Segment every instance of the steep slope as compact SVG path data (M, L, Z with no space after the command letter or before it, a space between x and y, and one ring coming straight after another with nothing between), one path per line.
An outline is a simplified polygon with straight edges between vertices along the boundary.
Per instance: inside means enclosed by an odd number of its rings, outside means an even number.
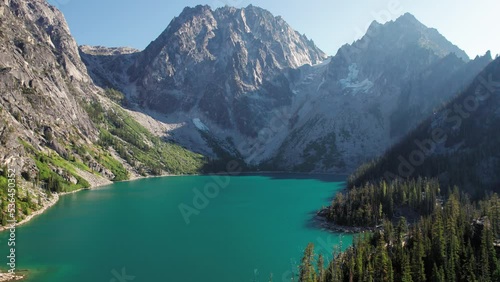
M457 185L474 195L490 189L498 191L500 182L498 172L500 168L500 157L498 128L500 124L500 59L497 58L484 69L462 93L442 108L431 115L410 134L389 150L379 159L360 168L350 179L351 185L359 185L368 181L375 181L381 178L398 178L437 177L445 185Z
M34 164L32 159L17 158L25 154L25 150L17 139L23 137L37 149L46 146L59 150L61 154L65 149L58 145L59 140L81 139L83 143L89 143L93 139L97 138L96 129L86 113L80 106L79 101L89 99L98 93L99 89L94 87L84 65L81 61L76 43L71 36L62 14L44 1L23 1L13 0L0 3L2 15L0 41L0 65L1 70L0 79L2 115L4 128L11 128L12 133L2 135L6 140L2 148L1 163L17 167L20 170L26 170Z
M469 62L466 54L448 41L435 30L426 27L409 14L405 14L396 20L382 25L375 22L370 26L366 35L351 45L344 45L327 65L302 69L299 81L294 83L292 90L298 93L292 113L295 123L271 164L286 169L344 172L351 171L363 162L379 155L428 115L433 109L446 101L469 82L492 59L489 54Z
M67 192L127 179L132 176L171 173L198 173L204 164L203 157L174 144L166 142L148 131L134 120L133 115L105 97L108 92L94 85L80 56L78 48L61 13L43 0L10 0L0 2L0 164L0 199L1 203L0 221L3 226L8 218L6 211L8 169L15 170L19 190L15 196L18 202L16 219L21 220L34 211L55 202L50 196L54 192Z
M12 219L7 212L7 184L8 169L16 173L18 188L15 194L17 205L16 219L21 220L34 211L54 203L48 191L68 191L110 182L116 175L90 157L89 162L94 164L95 174L81 170L82 158L74 159L72 166L68 160L73 157L70 148L88 146L98 137L98 132L86 112L80 105L80 101L89 100L100 92L92 83L85 66L80 59L77 46L70 34L62 14L44 1L28 1L12 0L0 2L0 90L1 94L0 101L0 164L2 165L0 199L2 203L1 224L6 226L6 220Z
M83 61L88 68L88 72L95 84L103 88L109 88L124 91L123 86L128 85L129 78L126 73L128 68L130 68L138 56L140 51L132 48L123 47L111 48L100 46L80 46L80 55Z
M212 10L207 6L198 6L193 8L187 8L171 22L165 31L143 51L139 55L128 71L131 83L125 85L118 83L113 88L122 89L133 107L154 115L153 111L161 114L159 118L170 124L183 124L170 134L186 146L195 150L214 155L207 141L206 134L212 140L231 151L235 151L234 147L250 138L257 138L260 130L268 125L274 112L290 105L294 94L289 89L289 71L305 64L315 64L326 58L325 54L315 46L313 42L292 29L282 18L274 16L266 10L252 6L241 9L226 7ZM103 65L102 61L93 63L87 60L90 69L96 69L95 64ZM105 76L110 69L105 68L95 76ZM201 135L196 131L205 131Z
M140 102L147 107L163 113L172 113L181 110L185 112L195 112L223 129L234 128L247 136L255 136L257 132L266 122L266 112L278 107L290 104L292 94L289 90L282 76L284 69L298 67L305 64L312 64L324 59L325 55L303 36L292 29L281 18L276 18L266 11L252 6L242 9L225 7L213 11L207 6L198 6L194 8L186 8L178 18L174 19L165 32L146 49L129 71L132 81L136 82Z

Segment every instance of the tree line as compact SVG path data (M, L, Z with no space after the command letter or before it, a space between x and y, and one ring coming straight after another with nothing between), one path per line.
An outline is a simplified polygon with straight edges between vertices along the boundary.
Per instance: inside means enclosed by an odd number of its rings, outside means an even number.
M370 183L365 184L363 187L355 187L343 193L338 193L328 210L327 218L337 224L347 226L368 226L373 227L380 224L385 219L391 220L396 217L404 216L412 221L418 219L419 215L428 215L434 212L440 196L440 186L438 180L420 178L416 180L402 181L397 180L389 183L382 181L377 185Z
M314 247L311 243L306 249L300 266L299 281L308 282L365 281L401 281L405 282L430 281L483 281L487 282L500 281L500 252L498 239L500 235L500 199L497 194L490 195L484 200L473 204L468 196L455 189L450 194L447 201L427 215L422 217L414 224L408 224L404 216L397 222L384 220L382 230L357 236L352 247L343 252L334 252L332 261L324 263L324 257L314 255Z

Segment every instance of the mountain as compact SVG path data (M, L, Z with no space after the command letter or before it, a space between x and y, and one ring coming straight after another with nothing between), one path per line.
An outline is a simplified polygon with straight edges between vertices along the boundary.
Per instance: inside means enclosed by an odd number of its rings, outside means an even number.
M18 142L18 138L23 137L37 149L45 146L58 147L58 139L79 139L84 143L89 143L97 137L96 129L86 113L79 104L79 100L92 98L100 90L94 86L85 66L80 59L77 45L70 33L62 14L44 1L23 1L14 0L0 2L2 15L0 41L2 52L0 56L0 86L2 93L0 102L2 107L3 146L0 157L1 163L15 166L21 170L36 166L33 160L18 157L26 155L26 149ZM50 141L44 138L45 132L52 132L53 137Z
M329 266L330 272L318 271L324 281L347 281L363 277L378 277L382 280L407 281L444 280L459 281L500 281L500 265L498 259L500 228L499 204L500 178L498 174L500 167L499 133L500 119L500 57L492 62L458 95L441 108L430 114L425 121L377 160L365 165L349 178L350 189L336 195L330 207L321 210L318 214L328 219L321 226L340 231L351 231L370 230L369 236L363 236L344 252L337 255ZM306 266L314 251L311 243L302 260ZM383 259L373 258L373 253L382 254ZM457 261L468 262L459 267ZM467 250L460 253L448 250ZM369 269L383 269L377 272Z
M314 45L311 40L295 31L280 17L275 17L268 11L251 5L241 9L225 7L212 10L207 6L197 6L193 8L187 8L171 22L164 32L143 51L139 54L127 72L131 83L125 84L119 82L113 87L123 91L134 107L146 112L155 111L163 116L163 121L173 124L185 124L173 133L176 139L186 146L207 154L213 154L205 139L196 130L207 128L214 139L233 147L230 143L240 143L250 138L256 138L260 130L267 126L272 117L273 112L290 105L294 95L289 88L289 72L306 64L316 64L325 59L326 55ZM109 77L109 73L117 73L105 66L101 72L96 72L93 77ZM90 60L86 60L90 69L100 69ZM88 53L82 48L82 53Z
M286 169L295 169L309 171L349 172L365 161L378 156L407 133L437 107L448 100L471 81L474 76L492 60L489 54L470 61L465 53L448 41L434 29L426 27L408 13L395 20L382 25L373 21L364 37L350 45L342 46L328 64L310 68L306 67L301 69L300 77L294 84L292 91L299 93L291 110L294 122L272 163Z
M7 52L2 53L2 79L6 88L17 83L24 96L17 93L3 96L4 104L11 115L33 118L31 123L25 121L28 131L56 132L51 147L61 149L57 142L68 143L70 135L82 135L89 144L103 135L93 112L89 117L88 103L97 101L106 108L113 104L107 97L136 111L125 111L147 127L151 120L159 125L154 135L176 141L194 151L217 157L221 152L244 159L251 164L267 164L279 169L306 171L348 172L365 160L375 157L397 141L435 108L446 101L469 82L491 59L490 54L469 61L466 54L433 29L426 27L408 13L387 24L372 23L364 37L350 45L343 46L335 56L328 59L309 39L295 31L282 19L261 8L250 6L240 9L228 7L212 10L207 6L187 8L171 22L164 32L143 51L121 47L115 48L82 46L78 49L60 12L43 1L12 2L2 4L6 28L2 35ZM6 27L9 22L20 27L18 31ZM44 114L53 115L48 120L43 119ZM124 97L112 88L124 91ZM40 145L48 140L39 140Z
M457 185L474 196L480 196L485 191L491 190L498 191L500 182L498 171L500 167L499 135L497 130L500 125L500 95L500 59L497 58L484 69L461 94L432 114L412 132L389 150L380 158L362 167L350 177L350 185L359 185L368 181L373 182L383 178L404 178L433 177L437 178L446 186Z
M138 59L129 70L131 81L136 83L139 100L142 105L162 113L171 114L180 110L205 117L216 125L224 129L234 128L247 136L255 136L260 128L265 124L268 111L290 103L292 95L282 77L285 69L296 68L305 64L315 64L326 57L310 40L295 31L280 18L275 17L267 11L253 6L241 9L225 7L213 11L207 6L198 6L194 8L186 8L179 17L175 18L161 35L142 52Z
M426 27L410 14L406 14L394 21L384 24L372 23L364 37L350 45L343 46L334 57L328 58L309 40L295 31L279 17L275 17L266 10L252 6L240 9L227 7L211 10L207 5L184 9L180 16L174 19L163 33L143 51L129 54L96 55L82 47L81 52L93 78L100 86L119 89L125 93L128 107L146 113L175 128L167 133L169 137L190 149L215 158L238 158L267 170L286 170L346 173L350 172L363 162L378 156L407 133L437 107L448 100L471 81L474 76L492 60L489 54L470 61L466 54L434 29Z

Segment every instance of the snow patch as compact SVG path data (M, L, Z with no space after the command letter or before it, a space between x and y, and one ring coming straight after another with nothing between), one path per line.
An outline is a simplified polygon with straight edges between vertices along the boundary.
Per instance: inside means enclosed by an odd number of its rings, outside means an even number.
M331 62L331 58L329 58L323 61L320 61L316 64L312 65L312 67L318 67L327 65Z
M209 131L210 131L208 127L198 118L195 118L191 121L193 121L193 123L199 130L208 132Z
M367 93L374 85L370 80L366 79L360 82L358 79L359 74L359 70L357 66L357 64L353 64L349 66L349 72L348 77L339 81L343 90L347 89L352 90L354 94L361 92Z

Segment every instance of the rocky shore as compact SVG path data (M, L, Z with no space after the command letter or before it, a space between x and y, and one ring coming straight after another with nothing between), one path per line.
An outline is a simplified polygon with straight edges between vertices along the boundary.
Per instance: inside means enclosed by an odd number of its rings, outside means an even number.
M346 226L338 225L332 222L327 220L327 215L329 211L328 208L323 208L317 212L316 217L315 215L314 221L315 225L323 229L338 233L347 233L351 234L369 232L371 232L382 229L380 226L374 227L360 227Z
M24 276L22 275L18 275L7 273L0 273L0 282L18 281L24 279Z
M52 198L51 198L45 202L43 207L39 210L35 211L21 221L15 224L18 226L24 224L28 222L38 215L42 214L44 212L51 207L57 203L59 199L59 194L52 194ZM0 232L10 229L12 226L10 225L6 225L8 226L0 226ZM0 281L7 281L5 280L1 280L0 278Z

